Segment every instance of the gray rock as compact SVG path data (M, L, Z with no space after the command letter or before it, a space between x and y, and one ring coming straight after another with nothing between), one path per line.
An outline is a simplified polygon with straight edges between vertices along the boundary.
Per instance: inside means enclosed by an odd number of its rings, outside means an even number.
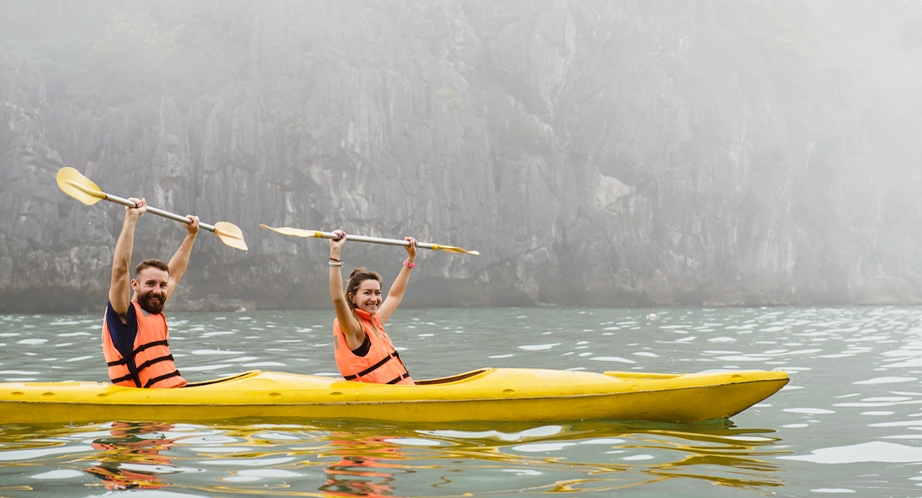
M260 223L396 238L411 234L421 240L480 250L480 257L421 251L405 306L566 305L613 306L839 304L916 304L922 301L919 178L920 96L909 83L922 74L919 37L879 37L875 29L909 33L922 22L917 6L819 2L791 5L670 1L407 1L343 2L164 2L133 4L95 2L46 10L39 4L4 4L0 14L8 42L0 51L0 312L102 310L123 207L105 202L86 207L58 191L53 178L61 166L72 165L115 196L144 196L153 207L241 226L251 250L231 250L209 233L200 234L180 293L171 300L170 310L217 310L328 307L326 241L286 237L258 228ZM150 215L139 221L134 259L169 258L186 232L179 224ZM401 248L352 243L344 250L345 271L359 265L377 269L390 282L405 256ZM879 44L880 53L864 49L865 36ZM882 28L867 28L865 17L874 15ZM50 33L67 35L56 46Z

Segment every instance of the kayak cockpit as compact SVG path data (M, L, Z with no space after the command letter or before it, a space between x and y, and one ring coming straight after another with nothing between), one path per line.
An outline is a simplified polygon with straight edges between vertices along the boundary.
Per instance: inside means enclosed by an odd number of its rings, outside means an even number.
M260 374L259 369L245 372L232 375L225 377L203 381L188 383L184 388L196 387L243 379L254 377Z
M446 384L471 379L494 370L496 368L483 368L450 376L416 381L416 385L435 385ZM259 370L254 370L215 379L188 383L184 388L191 388L247 379L259 376L262 372Z
M450 376L423 380L415 381L415 385L430 385L445 384L469 379L496 369L494 368L482 368Z

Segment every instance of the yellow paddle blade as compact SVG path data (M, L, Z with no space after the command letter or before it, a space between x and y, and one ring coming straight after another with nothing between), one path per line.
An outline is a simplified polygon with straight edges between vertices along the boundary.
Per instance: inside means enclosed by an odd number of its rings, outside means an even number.
M264 224L258 225L262 228L268 229L284 235L306 238L318 238L322 237L321 231L301 229L289 227L271 227Z
M248 249L247 245L244 240L243 234L240 228L230 222L216 222L214 228L214 232L222 242L229 246L240 250L247 251Z
M70 196L87 205L93 205L101 200L106 199L107 195L93 182L71 167L62 167L56 175L57 186L65 193Z
M466 250L462 248L453 246L448 246L437 244L432 244L431 249L436 250L441 250L447 252L462 254L466 254L479 256L481 254L477 251L473 250Z

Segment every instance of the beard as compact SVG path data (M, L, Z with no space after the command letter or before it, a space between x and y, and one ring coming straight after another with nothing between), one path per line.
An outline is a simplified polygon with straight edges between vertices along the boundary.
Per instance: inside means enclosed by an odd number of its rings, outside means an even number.
M137 295L138 303L142 309L152 314L158 314L162 312L166 301L166 299L162 294L156 298L156 302L152 301L154 297L149 293Z

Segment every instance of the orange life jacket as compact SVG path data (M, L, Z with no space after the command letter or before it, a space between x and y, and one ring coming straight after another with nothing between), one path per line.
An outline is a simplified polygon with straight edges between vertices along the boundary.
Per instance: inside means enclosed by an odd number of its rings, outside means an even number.
M129 357L123 357L115 346L106 320L104 320L102 335L103 350L108 367L108 374L113 384L129 387L156 388L166 388L181 387L187 384L176 368L168 344L168 329L166 319L162 313L154 314L146 313L137 302L131 302L137 318L138 329L133 346L133 351Z
M336 318L333 325L336 363L342 376L347 380L355 380L361 382L388 384L398 384L415 385L391 342L388 335L376 317L362 310L354 309L356 314L370 344L369 350L365 356L356 356L349 347L344 334Z

